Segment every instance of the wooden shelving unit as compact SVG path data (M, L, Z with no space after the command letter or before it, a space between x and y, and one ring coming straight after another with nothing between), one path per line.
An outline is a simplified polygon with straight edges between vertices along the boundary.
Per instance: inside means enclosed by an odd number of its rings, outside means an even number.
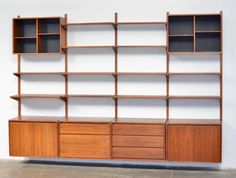
M18 70L14 75L18 77L18 94L10 97L18 101L18 116L9 122L10 133L25 132L25 129L30 127L34 128L32 132L39 132L36 128L38 122L43 128L45 124L53 124L41 129L59 139L55 140L49 140L54 142L49 148L45 148L44 152L39 154L36 149L29 153L27 149L17 150L18 145L14 142L13 136L10 136L10 141L11 155L18 156L49 157L96 159L112 159L164 161L221 162L221 136L222 114L222 66L223 62L222 39L222 13L216 14L171 14L167 13L167 22L119 22L117 13L115 13L114 22L93 22L67 23L67 14L63 17L29 18L17 18L13 19L13 53L18 54ZM166 53L166 70L162 72L120 72L118 69L118 56L120 48L151 48L164 49ZM111 72L96 72L92 71L84 72L70 72L68 69L68 64L70 49L103 49L106 48L113 49L114 53L114 70ZM170 76L212 76L219 77L220 83L220 96L198 95L170 95ZM119 27L126 25L160 25L166 27L167 35L166 37L167 41L166 45L161 44L153 45L137 45L133 44L129 45L118 45L118 35ZM220 103L220 110L219 119L178 119L170 118L170 100L215 100ZM67 28L71 26L100 26L103 25L111 25L114 30L114 45L68 45L67 40ZM166 81L166 95L123 95L118 92L119 76L148 76L165 77ZM124 99L155 100L163 100L166 104L166 118L122 118L118 116L119 101ZM220 72L174 72L170 71L170 57L173 55L197 55L199 54L204 55L213 54L220 55ZM70 98L105 98L114 100L114 117L70 117L68 112L69 102ZM103 75L110 75L114 77L114 94L69 94L68 89L69 77L73 75L89 75L94 76ZM65 80L65 94L21 94L21 79L22 75L61 75ZM56 72L21 72L21 54L63 54L65 58L65 70ZM21 101L24 99L61 99L65 104L65 113L64 117L47 117L43 118L35 116L22 116L21 111ZM195 143L199 143L199 147L197 147L195 152L184 146L189 143L192 149ZM18 140L25 140L24 135L21 136ZM33 122L36 125L28 126L27 124ZM52 134L56 127L58 132ZM217 147L215 151L211 152L213 147ZM19 127L21 122L26 125ZM205 146L207 151L202 150ZM38 134L43 137L41 132ZM31 147L33 143L29 143Z

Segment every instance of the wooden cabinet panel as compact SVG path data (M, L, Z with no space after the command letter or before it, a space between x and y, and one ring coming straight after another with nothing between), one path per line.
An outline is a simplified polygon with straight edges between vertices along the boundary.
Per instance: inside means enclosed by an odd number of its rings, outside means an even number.
M204 162L221 162L221 126L212 126L208 125L208 126L178 125L169 125L168 128L167 138L168 148L168 161L183 161Z
M113 134L116 135L149 135L159 135L163 136L164 134L164 125L159 125L137 124L113 124Z
M219 126L200 126L198 127L194 127L194 133L195 137L194 142L194 161L203 162L220 162L221 160L221 127Z
M58 139L57 123L34 123L34 156L37 157L58 157Z
M106 159L110 158L110 136L108 135L71 135L61 134L60 137L60 157L69 158L89 158Z
M60 126L60 133L75 134L109 134L110 131L109 124L94 124L76 123L61 123Z
M53 123L31 122L10 122L9 125L10 141L10 155L13 156L17 156L38 157L58 157L58 136L57 123Z
M194 136L193 135L193 131L192 127L186 126L168 126L168 134L167 132L168 138L168 160L171 161L188 161L193 160L193 140Z
M113 158L118 158L135 159L156 159L160 160L164 159L164 148L139 148L121 147L113 147L112 152Z
M112 144L114 147L117 146L137 147L164 147L164 137L160 136L126 136L114 135L112 139Z
M33 147L34 149L33 142L33 125L30 123L11 122L9 124L9 131L10 137L9 135L10 151L10 155L13 156L34 156L34 154Z

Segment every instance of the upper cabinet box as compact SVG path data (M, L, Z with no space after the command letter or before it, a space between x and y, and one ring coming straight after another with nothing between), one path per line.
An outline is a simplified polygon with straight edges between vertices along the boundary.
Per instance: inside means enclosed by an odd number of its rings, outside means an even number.
M64 42L65 44L65 33L66 33L65 29L61 27L61 24L66 20L62 17L46 17L44 18L17 18L13 19L13 53L21 54L22 53L33 53L37 54L44 53L62 53L61 47Z
M205 14L201 15L168 15L168 32L169 52L221 52L221 35L222 31L221 24L221 14Z

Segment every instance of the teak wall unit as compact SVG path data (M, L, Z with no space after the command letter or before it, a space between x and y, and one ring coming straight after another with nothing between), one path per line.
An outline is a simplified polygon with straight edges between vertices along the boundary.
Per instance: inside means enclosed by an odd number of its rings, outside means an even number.
M214 14L171 14L167 13L167 22L119 22L117 13L115 13L115 18L113 22L67 23L67 15L63 17L29 18L17 18L13 19L13 53L18 54L18 72L13 74L18 77L18 94L10 97L18 101L18 117L14 118L9 121L10 156L42 157L65 158L127 160L158 161L203 162L221 162L222 115L222 61L223 57L222 44L222 13ZM120 48L160 48L166 51L166 72L119 72L118 67L118 53ZM68 72L68 54L70 48L111 48L114 52L114 72ZM170 82L171 77L176 75L181 76L214 76L219 78L220 88L220 93L218 96L178 95L170 95ZM166 32L167 46L162 44L156 45L118 45L118 31L120 25L160 25L166 27ZM71 26L95 26L97 25L109 25L113 26L114 32L114 45L90 46L67 46L67 28ZM119 95L118 89L119 79L119 75L144 75L165 76L166 80L166 95ZM170 100L215 100L219 102L220 112L218 119L178 119L170 118ZM166 103L166 118L143 119L139 118L120 118L118 115L118 103L120 99L141 99L164 100ZM115 109L114 118L99 117L95 118L70 117L68 113L68 100L71 98L85 98L83 97L100 98L109 98L114 100ZM114 76L114 95L80 94L68 94L68 77L71 75L110 75ZM220 55L220 72L170 72L170 56L179 54L183 55L212 54ZM21 75L42 75L44 74L49 75L62 75L65 79L65 94L61 95L55 94L21 94ZM42 54L61 54L65 56L65 72L21 72L21 55L34 54ZM40 98L53 99L59 99L65 102L65 116L61 118L57 117L22 116L21 111L21 101L25 98L36 99Z

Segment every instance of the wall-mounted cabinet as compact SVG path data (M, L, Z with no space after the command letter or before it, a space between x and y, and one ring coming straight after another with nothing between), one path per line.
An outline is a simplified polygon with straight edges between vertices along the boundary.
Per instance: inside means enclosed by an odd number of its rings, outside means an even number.
M9 142L10 140L10 155L13 156L18 156L39 157L58 157L58 126L57 121L52 122L46 121L47 122L37 121L26 121L20 122L17 120L11 120L9 123L10 137Z
M196 162L221 162L221 124L211 123L206 124L202 123L200 125L192 123L188 121L184 121L187 123L180 123L177 121L170 121L167 125L167 141L168 145L167 154L169 161Z
M30 19L20 18L13 19L13 53L61 53L61 47L65 40L65 29L60 26L64 22L64 18L57 17L53 17L51 18L34 18Z
M221 35L222 31L221 26L221 15L192 15L188 16L182 15L169 15L168 18L168 28L169 52L221 52Z

